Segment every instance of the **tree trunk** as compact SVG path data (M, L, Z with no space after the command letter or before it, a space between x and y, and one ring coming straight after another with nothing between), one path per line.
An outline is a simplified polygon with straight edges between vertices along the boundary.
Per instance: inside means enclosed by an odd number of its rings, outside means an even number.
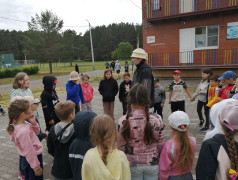
M49 63L50 73L51 75L53 73L52 68L52 61L50 59Z

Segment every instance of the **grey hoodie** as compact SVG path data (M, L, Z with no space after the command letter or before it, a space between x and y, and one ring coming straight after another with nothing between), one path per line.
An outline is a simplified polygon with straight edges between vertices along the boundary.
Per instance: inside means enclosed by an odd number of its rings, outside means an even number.
M63 133L62 137L60 138L61 137L56 138L61 142L59 143L64 143L68 142L69 139L73 136L74 132L74 125L73 123L68 127L67 127ZM57 123L54 128L55 132L55 134L57 134L69 123L65 123L61 121L62 122Z
M164 88L160 85L154 88L154 103L162 102L160 103L163 104L165 103L165 99L166 97Z
M199 101L204 102L206 102L207 89L209 84L209 82L205 81L201 81L197 88L196 92L194 93L192 97L195 98L197 97ZM198 94L200 91L200 95Z

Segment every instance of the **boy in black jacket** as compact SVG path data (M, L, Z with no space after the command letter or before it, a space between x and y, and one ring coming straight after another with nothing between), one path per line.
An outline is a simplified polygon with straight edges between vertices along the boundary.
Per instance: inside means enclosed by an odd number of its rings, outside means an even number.
M74 119L75 115L75 104L71 101L67 101L65 102L61 102L56 105L55 110L56 114L59 118L62 121L51 127L48 137L47 144L49 154L51 154L54 158L51 173L55 178L56 179L69 179L73 178L73 176L70 165L68 156L69 150L70 145L75 138L74 127L73 123L72 125L72 120Z
M132 81L130 79L130 75L127 71L123 76L124 80L120 85L119 94L119 99L122 104L123 111L123 115L125 115L127 111L127 95L131 87L132 83Z
M44 116L46 125L46 131L49 131L51 127L55 124L59 122L59 120L55 113L55 106L59 101L59 99L55 90L56 86L56 83L59 83L55 77L53 76L44 76L43 79L44 89L41 95L41 102Z
M89 129L93 119L97 115L93 112L86 111L82 111L78 113L77 113L74 120L74 129L76 137L71 144L69 150L69 159L71 167L73 174L73 179L76 180L82 180L81 174L81 170L84 157L86 153L89 149L93 147L90 141L90 138Z

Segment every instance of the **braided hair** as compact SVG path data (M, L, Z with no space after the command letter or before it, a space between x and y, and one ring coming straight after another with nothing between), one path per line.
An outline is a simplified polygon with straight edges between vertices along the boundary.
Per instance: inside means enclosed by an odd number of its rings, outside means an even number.
M146 125L144 131L144 142L149 145L150 145L156 142L151 125L149 120L150 120L149 108L150 104L150 98L149 93L147 89L144 85L137 83L131 88L127 97L128 99L128 103L127 110L126 119L123 123L123 125L121 133L123 138L127 141L130 139L130 127L129 118L131 114L131 105L133 105L145 107L146 121Z

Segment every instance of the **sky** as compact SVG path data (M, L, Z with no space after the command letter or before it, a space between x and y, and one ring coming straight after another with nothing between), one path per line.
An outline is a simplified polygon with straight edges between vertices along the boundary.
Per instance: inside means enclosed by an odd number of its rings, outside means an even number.
M36 12L40 16L41 11L50 10L60 18L64 21L64 26L63 30L68 29L72 29L79 33L85 34L83 33L89 29L87 19L90 23L92 27L104 25L108 25L113 23L128 22L128 23L141 24L142 20L141 0L0 0L0 29L17 30L23 31L28 30L27 22L31 21L31 17L35 17ZM24 22L8 20L10 19L19 20ZM71 27L76 26L78 27Z

